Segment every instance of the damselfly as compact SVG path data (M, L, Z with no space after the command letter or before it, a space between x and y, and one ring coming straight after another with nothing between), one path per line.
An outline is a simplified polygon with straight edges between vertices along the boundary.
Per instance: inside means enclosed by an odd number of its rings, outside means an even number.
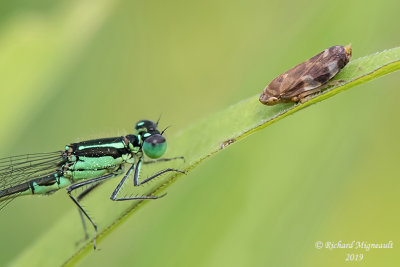
M158 122L147 120L141 120L135 124L136 133L124 136L84 141L67 145L64 151L45 153L29 154L4 158L0 159L0 209L7 205L11 200L18 196L36 194L50 194L62 188L66 188L68 195L79 209L84 226L85 226L83 214L90 222L94 229L94 249L96 249L96 242L97 226L79 202L84 197L95 188L108 179L123 174L123 165L127 164L131 165L109 198L115 201L146 199L155 199L165 196L156 196L126 197L118 198L117 196L129 175L133 172L133 182L134 186L142 185L167 172L185 172L177 169L167 168L139 182L139 175L142 167L144 154L155 161L167 161L184 157L165 159L159 159L165 152L167 147L166 140L163 136L165 130L160 133L157 128ZM75 190L84 186L88 187L76 197L70 194Z

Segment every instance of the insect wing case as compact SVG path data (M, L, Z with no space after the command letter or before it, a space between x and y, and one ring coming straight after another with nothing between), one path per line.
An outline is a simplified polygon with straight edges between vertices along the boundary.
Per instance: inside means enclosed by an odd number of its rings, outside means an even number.
M294 101L293 98L304 92L317 88L325 84L330 80L348 63L351 56L351 50L349 46L332 46L306 61L299 64L275 78L263 91L260 97L260 102L267 105L271 105L284 102Z

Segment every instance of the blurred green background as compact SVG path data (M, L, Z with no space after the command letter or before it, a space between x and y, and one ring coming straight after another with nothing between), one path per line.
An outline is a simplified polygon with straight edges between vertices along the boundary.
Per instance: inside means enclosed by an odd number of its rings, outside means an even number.
M94 138L127 134L138 119L157 119L162 113L162 126L173 125L166 136L171 136L200 119L252 95L259 94L266 84L279 74L332 45L352 43L354 58L398 46L400 42L398 13L400 9L399 0L367 1L120 1L107 0L36 1L0 1L0 86L2 91L0 110L0 156L59 150L69 143ZM99 244L100 251L92 252L80 262L79 266L344 266L347 253L364 253L363 266L400 266L399 161L400 74L395 73L355 88L287 118L237 143L208 160L168 188L168 196L161 200L148 203ZM1 212L0 228L1 264L9 263L38 239L67 212L75 208L63 190L49 197L28 197L16 199ZM368 251L318 250L313 246L316 241L348 241L354 240L379 243L393 241L394 248Z

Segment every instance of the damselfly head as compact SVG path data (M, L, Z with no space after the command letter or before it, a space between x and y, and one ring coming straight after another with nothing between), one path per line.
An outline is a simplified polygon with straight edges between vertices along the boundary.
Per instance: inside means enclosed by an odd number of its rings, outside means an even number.
M157 129L157 124L154 122L150 120L142 120L138 122L137 122L135 126L135 130L136 130L138 134L147 133L145 132L154 133L159 133Z
M153 158L158 158L162 156L165 152L167 147L166 139L160 133L157 128L158 120L157 123L150 120L142 120L137 122L135 126L135 131L136 129L138 135L140 135L143 141L143 145L142 146L143 150L148 157Z
M143 146L142 145L143 150L148 157L153 158L158 158L162 156L165 152L167 148L167 145L165 137L164 137L160 134L153 134L144 139Z

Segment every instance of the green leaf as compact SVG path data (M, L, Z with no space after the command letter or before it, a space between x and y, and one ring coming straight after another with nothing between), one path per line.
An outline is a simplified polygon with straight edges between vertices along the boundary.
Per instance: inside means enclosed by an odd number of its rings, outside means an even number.
M175 162L173 166L188 172L195 167L205 159L218 152L235 142L297 111L333 96L354 86L395 71L400 68L400 47L398 47L361 58L353 60L336 76L334 80L344 80L344 84L329 89L317 96L302 104L287 103L270 107L260 104L256 95L235 104L222 111L212 115L184 130L177 135L169 138L169 150L174 152L166 156L174 156L181 155L185 156L185 162ZM69 265L76 263L86 254L93 250L93 245L91 240L76 246L77 242L82 234L79 218L76 210L71 210L39 240L25 251L21 255L13 264L20 266L33 265L47 265L52 266L64 264ZM99 226L97 242L101 245L101 240L116 229L124 221L148 201L135 201L122 203L110 201L104 196L109 196L118 181L108 183L96 192L84 202L85 206L90 206L90 212L96 215L95 219ZM182 174L170 173L147 186L139 189L139 195L159 194L163 191ZM160 167L148 165L144 167L149 173L160 169ZM90 233L91 229L89 224L88 228Z

